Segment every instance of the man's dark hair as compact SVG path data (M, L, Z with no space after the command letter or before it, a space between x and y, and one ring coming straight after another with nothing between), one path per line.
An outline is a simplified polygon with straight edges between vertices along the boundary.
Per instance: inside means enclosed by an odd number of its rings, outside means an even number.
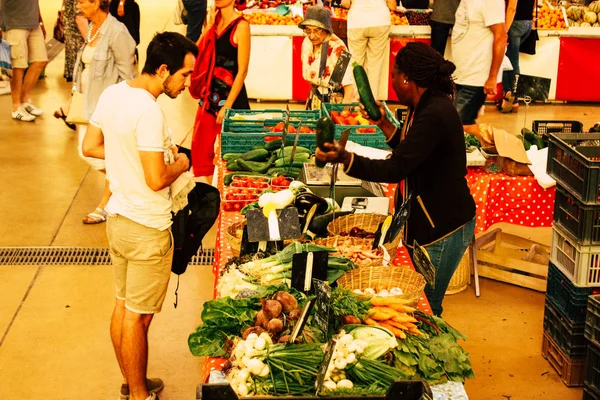
M148 46L147 51L147 58L141 74L154 75L161 65L165 64L172 75L182 68L186 55L190 53L197 57L198 53L198 48L195 43L178 33L174 32L164 32L156 34Z
M454 91L454 84L452 75L456 68L453 63L445 59L436 51L426 44L419 42L410 42L396 54L395 65L397 71L404 73L420 87L429 89L430 91L445 95L452 96Z

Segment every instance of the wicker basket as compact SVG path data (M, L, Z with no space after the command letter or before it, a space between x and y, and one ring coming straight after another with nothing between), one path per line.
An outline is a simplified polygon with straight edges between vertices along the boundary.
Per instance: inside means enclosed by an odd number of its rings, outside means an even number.
M357 238L353 237L345 236L329 236L325 238L321 238L314 240L315 244L332 248L337 248L339 245L347 243L353 246L364 246L371 250L373 245L374 239ZM383 254L380 258L375 259L371 262L367 263L365 262L361 263L357 263L360 267L377 266L381 266L383 261Z
M447 289L445 294L450 295L459 293L463 291L467 288L470 278L470 258L471 248L469 247L463 256L457 268L450 281Z
M227 241L232 250L233 255L235 256L239 255L241 247L241 240L242 238L237 235L239 230L243 230L244 226L246 225L246 221L240 221L242 222L237 222L231 225L227 228L226 235Z
M407 267L398 266L394 267L372 266L370 267L362 267L349 271L337 280L337 283L340 287L351 290L372 288L376 290L389 290L395 287L402 288L403 294L396 297L408 300L411 306L416 305L421 297L426 284L426 282L423 276Z
M358 227L368 232L375 233L377 230L380 224L384 222L387 216L373 213L356 213L337 218L327 225L328 235L333 236L338 235L343 232L348 233L354 227ZM391 242L384 245L392 261L395 259L398 247L402 236L402 230Z

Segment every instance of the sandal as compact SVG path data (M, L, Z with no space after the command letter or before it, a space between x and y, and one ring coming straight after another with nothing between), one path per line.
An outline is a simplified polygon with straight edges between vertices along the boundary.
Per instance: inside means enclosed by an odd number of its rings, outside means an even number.
M83 218L83 223L86 224L96 224L101 223L106 221L107 214L105 210L99 207L97 207L94 211L90 213Z
M54 113L54 117L58 119L62 119L63 121L67 126L69 128L72 130L76 130L76 125L72 123L68 123L66 120L66 116L62 108L60 108L59 111L55 111Z
M511 113L513 110L513 105L515 101L515 99L510 91L504 95L500 111L502 113Z

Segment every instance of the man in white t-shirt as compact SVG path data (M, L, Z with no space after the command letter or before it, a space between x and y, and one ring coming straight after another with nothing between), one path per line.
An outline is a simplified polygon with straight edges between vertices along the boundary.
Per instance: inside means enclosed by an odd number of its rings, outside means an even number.
M495 95L498 75L504 55L507 36L505 24L504 0L461 0L455 15L455 23L452 33L452 59L456 67L454 77L456 85L455 103L466 132L477 132L476 121L479 109L483 106L487 95Z
M173 253L173 238L170 230L172 205L169 186L184 172L189 169L189 161L185 154L179 154L174 146L157 99L163 93L174 99L188 87L198 51L195 44L179 33L165 32L156 35L148 46L146 63L139 78L107 87L100 97L83 142L83 154L89 157L104 158L112 196L106 208L108 214L107 229L111 257L115 272L116 302L111 322L110 332L117 359L124 378L120 396L131 400L154 399L164 385L161 379L147 379L148 329L154 313L160 312L170 278Z

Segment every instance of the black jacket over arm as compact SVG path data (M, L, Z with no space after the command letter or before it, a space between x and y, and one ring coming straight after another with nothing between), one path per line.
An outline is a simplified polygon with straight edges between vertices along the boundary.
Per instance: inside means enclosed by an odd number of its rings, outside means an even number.
M467 173L465 145L463 127L459 116L453 104L449 98L426 91L422 96L414 112L409 114L408 120L412 117L413 121L401 142L399 129L387 142L393 149L392 156L385 160L375 160L355 155L346 171L348 175L368 181L394 183L407 179L408 190L412 191L411 212L405 231L405 244L411 247L415 238L420 245L430 244L448 235L472 219L475 215L476 208L465 178Z

